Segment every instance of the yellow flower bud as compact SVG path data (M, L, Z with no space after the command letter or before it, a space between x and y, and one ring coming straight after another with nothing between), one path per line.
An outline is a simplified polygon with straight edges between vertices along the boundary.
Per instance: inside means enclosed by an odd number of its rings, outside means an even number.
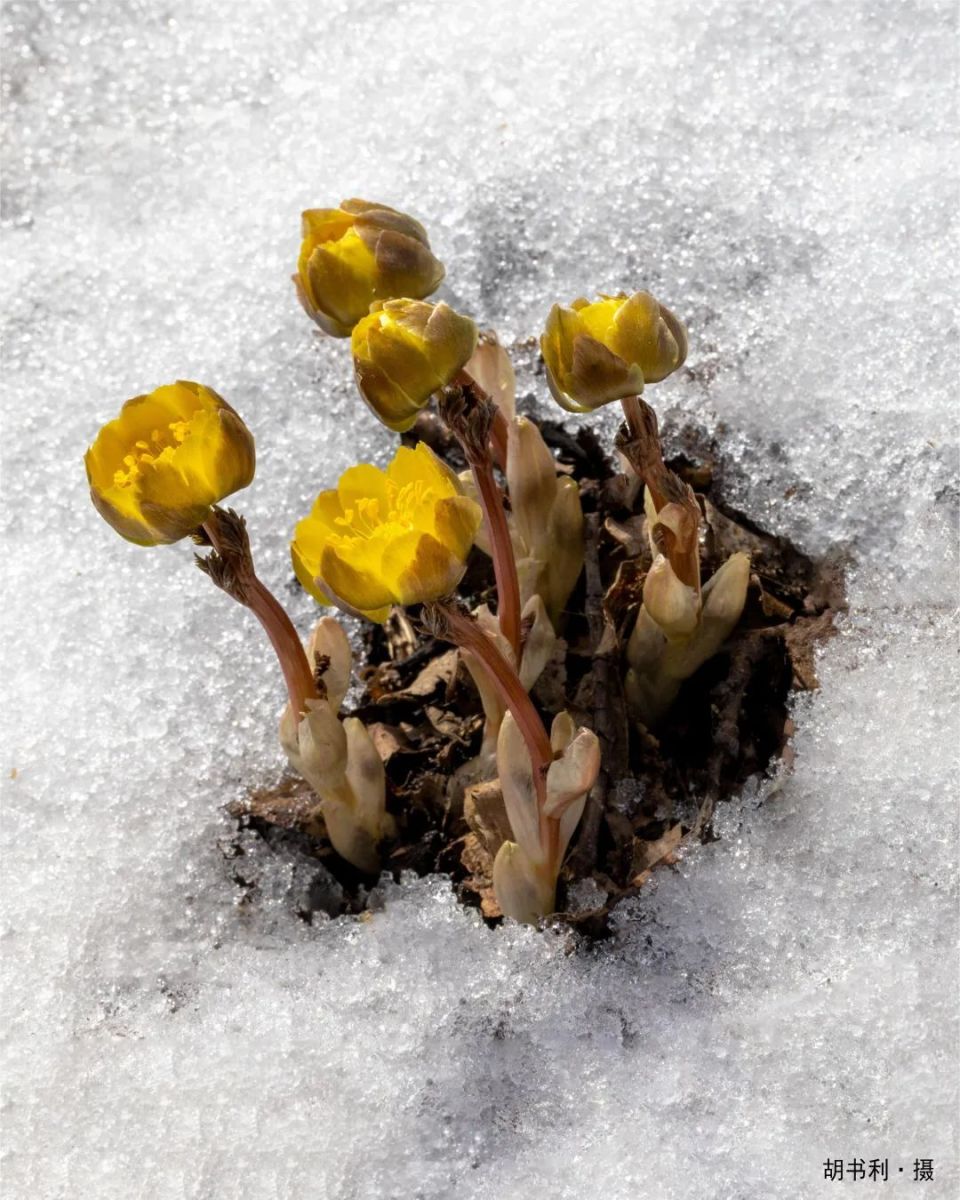
M645 291L632 294L604 295L592 303L583 298L574 300L569 308L553 305L540 344L546 366L548 382L554 398L569 412L588 412L614 400L642 393L645 384L660 381L682 365L688 349L685 329L677 318Z
M473 354L477 341L476 325L443 303L435 305L417 300L397 299L378 304L354 328L351 339L357 385L365 401L382 422L397 433L410 428L432 394L448 384Z
M350 468L342 475L337 488L320 493L309 516L298 523L291 549L294 568L300 583L321 603L337 603L341 608L383 623L391 606L436 600L450 593L463 575L467 557L483 515L480 506L463 494L457 476L422 442L414 449L400 447L384 472L367 463Z
M118 417L103 426L84 458L92 501L105 520L122 536L142 546L173 543L194 532L209 517L212 505L252 482L256 465L253 436L233 408L212 390L194 382L180 381L126 401Z
M357 199L343 200L339 209L309 209L302 214L303 238L294 282L303 307L315 322L328 334L339 337L349 336L354 325L368 312L373 301L405 296L421 298L434 292L444 278L444 268L430 250L425 229L412 218L389 207Z

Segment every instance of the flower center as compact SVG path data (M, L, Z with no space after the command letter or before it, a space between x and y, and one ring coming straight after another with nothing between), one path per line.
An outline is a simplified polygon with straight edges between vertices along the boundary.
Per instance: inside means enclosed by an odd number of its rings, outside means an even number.
M160 461L168 461L172 459L178 446L186 440L190 433L193 419L176 421L163 428L154 429L147 439L142 439L135 442L132 451L124 456L123 465L114 472L114 485L121 488L131 487L139 480L146 469Z
M387 484L387 513L381 513L381 501L377 498L359 498L352 507L344 509L343 515L335 518L335 524L343 528L344 540L358 538L366 541L378 536L396 536L417 528L417 514L435 498L432 487L426 480L415 480L400 486L388 479Z

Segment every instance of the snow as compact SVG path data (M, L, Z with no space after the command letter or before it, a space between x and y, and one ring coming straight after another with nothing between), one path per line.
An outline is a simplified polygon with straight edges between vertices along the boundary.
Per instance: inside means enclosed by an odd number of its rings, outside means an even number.
M59 3L6 3L4 494L3 1194L36 1199L339 1198L754 1198L845 1195L853 1183L823 1180L825 1158L890 1158L885 1195L955 1196L957 1187L956 337L951 304L958 188L952 159L953 5L867 0L548 3L288 0ZM796 773L754 786L720 814L721 840L689 854L623 914L614 942L574 952L562 935L486 927L437 879L387 884L371 920L306 925L295 915L307 869L251 840L233 859L225 802L281 771L274 727L282 686L259 630L190 566L190 547L145 551L120 542L88 504L80 456L124 398L178 376L211 383L242 413L258 437L258 479L242 497L260 567L306 631L312 605L290 585L286 541L311 498L359 454L385 458L391 442L352 394L344 344L317 340L291 293L300 209L354 195L383 200L421 217L449 274L442 294L517 344L522 392L546 392L522 343L538 331L550 304L592 290L647 286L689 322L692 370L654 390L668 427L692 417L723 442L734 501L815 553L841 545L852 555L851 612L819 661L822 690L797 706ZM912 1182L918 1157L934 1159L934 1182Z

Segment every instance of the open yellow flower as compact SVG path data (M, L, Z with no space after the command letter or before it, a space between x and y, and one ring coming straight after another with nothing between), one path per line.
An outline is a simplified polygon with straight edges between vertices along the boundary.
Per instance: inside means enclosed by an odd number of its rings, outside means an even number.
M104 425L84 459L93 503L107 522L122 536L139 545L169 544L191 534L210 516L211 506L252 482L255 468L254 438L234 409L211 389L191 381L179 381L126 401L118 417Z
M412 218L389 207L357 199L343 200L339 209L311 209L302 214L303 235L295 284L303 307L327 334L345 338L374 301L406 296L420 298L433 293L444 277L444 268L431 252L425 229Z
M379 304L354 327L351 339L357 385L363 398L381 421L397 433L410 428L432 394L448 384L471 357L476 346L478 333L473 321L459 314L444 303L432 304L418 300L398 299Z
M391 604L405 605L439 599L451 592L463 575L466 559L483 516L480 507L462 493L458 479L423 442L414 449L400 447L385 472L367 463L347 469L336 488L319 493L310 515L297 524L291 550L294 569L302 585L321 603L331 603L379 622L386 620Z
M611 401L642 393L645 383L657 383L682 365L687 351L686 331L679 320L647 292L638 292L628 297L625 293L614 296L602 295L594 303L579 297L567 309L554 304L540 342L551 392L559 404L570 412L589 412Z

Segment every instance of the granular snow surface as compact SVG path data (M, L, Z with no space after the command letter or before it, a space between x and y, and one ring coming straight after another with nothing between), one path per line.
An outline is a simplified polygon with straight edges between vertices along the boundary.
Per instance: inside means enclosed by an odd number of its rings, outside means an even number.
M547 2L116 0L9 0L5 7L3 555L3 1196L37 1200L582 1200L734 1200L859 1195L954 1197L957 1192L957 342L950 297L956 257L955 6L895 0ZM721 443L733 502L814 554L840 548L851 557L850 612L818 661L822 689L796 705L795 773L757 781L719 814L719 841L690 852L622 913L614 940L571 953L568 937L509 926L489 931L440 878L385 883L371 919L306 924L295 915L310 872L248 837L238 858L224 804L281 773L275 726L283 687L257 626L191 567L189 545L145 551L119 540L90 507L80 458L123 399L178 377L210 383L239 410L258 437L258 479L234 501L247 514L260 569L306 634L316 609L291 583L286 542L314 495L357 458L385 459L392 440L354 396L345 344L318 339L292 295L300 210L356 194L420 216L449 272L441 296L497 329L523 362L552 302L599 290L649 288L684 317L691 331L690 369L650 392L669 429L691 419ZM851 1179L853 1160L888 1160L889 1182ZM546 405L543 378L526 369L519 384ZM844 1181L824 1179L826 1159L847 1164ZM918 1159L932 1159L934 1180L914 1182Z

